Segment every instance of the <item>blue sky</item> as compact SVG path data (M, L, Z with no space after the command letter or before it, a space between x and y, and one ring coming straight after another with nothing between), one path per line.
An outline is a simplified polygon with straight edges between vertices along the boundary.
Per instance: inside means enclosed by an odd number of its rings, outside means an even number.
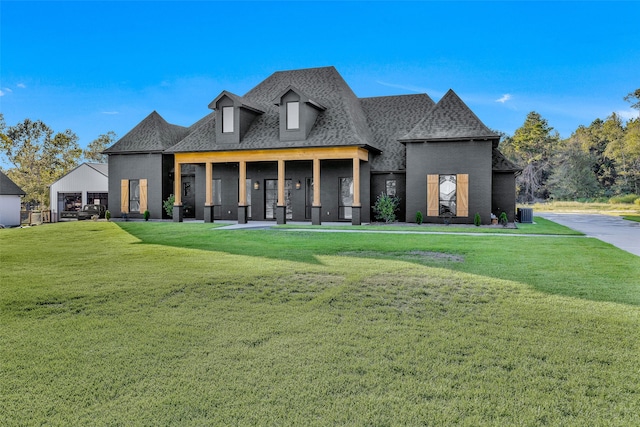
M436 102L451 87L489 127L512 135L530 111L537 111L565 138L578 127L617 112L627 119L638 115L622 97L640 87L640 2L507 2L419 2L340 2L203 1L187 2L151 1L132 2L122 1L21 2L0 1L0 109L8 126L28 118L42 120L56 131L74 130L84 147L101 134L114 130L120 138L155 109L170 123L188 126L208 113L207 105L224 89L242 95L277 70L334 65L359 97L427 92Z

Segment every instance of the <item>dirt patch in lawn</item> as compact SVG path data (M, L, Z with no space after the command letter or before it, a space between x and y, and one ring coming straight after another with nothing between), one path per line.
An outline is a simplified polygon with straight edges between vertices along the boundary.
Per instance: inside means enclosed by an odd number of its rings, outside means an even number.
M375 258L398 259L415 262L437 261L444 262L464 262L464 257L460 255L438 252L415 250L410 251L398 252L361 251L355 251L341 252L336 255L343 256Z

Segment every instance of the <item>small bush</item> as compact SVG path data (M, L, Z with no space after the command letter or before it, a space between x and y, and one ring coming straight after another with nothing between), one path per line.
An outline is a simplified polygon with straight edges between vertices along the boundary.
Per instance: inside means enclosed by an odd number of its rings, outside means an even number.
M633 204L637 200L640 198L640 196L633 194L629 194L627 195L615 196L609 199L609 203L612 204Z
M394 222L396 219L395 213L399 207L399 198L382 193L378 197L375 204L373 208L377 220L385 221L387 223Z
M168 198L168 199L163 202L163 207L168 216L172 218L173 216L173 210L175 202L175 198L174 194L171 194Z
M421 211L418 211L416 214L416 222L418 225L422 224L423 220L423 215Z
M109 210L106 210L105 215L106 220L109 221L111 218L111 214Z
M150 212L147 210L145 210L143 214L143 217L145 221L148 221L150 217Z
M507 226L508 222L508 218L506 212L502 212L499 217L499 223L505 227Z
M474 222L475 226L479 227L481 224L481 217L479 213L476 213L474 217Z
M634 203L639 206L640 206L640 198L636 199Z

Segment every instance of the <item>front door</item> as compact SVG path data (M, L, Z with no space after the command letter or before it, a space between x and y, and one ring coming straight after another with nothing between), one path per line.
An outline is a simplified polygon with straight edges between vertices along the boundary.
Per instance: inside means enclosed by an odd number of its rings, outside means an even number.
M277 200L278 196L277 180L271 179L267 179L265 182L265 219L275 219L276 217ZM290 178L285 181L285 192L286 214L286 219L292 219L292 211L291 198L292 182Z

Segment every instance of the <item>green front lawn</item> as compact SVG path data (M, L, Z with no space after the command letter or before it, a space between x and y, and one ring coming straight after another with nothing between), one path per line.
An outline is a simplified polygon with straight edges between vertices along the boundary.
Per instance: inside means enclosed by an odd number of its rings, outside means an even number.
M214 230L211 224L76 222L0 231L0 425L570 425L640 425L640 372L636 361L640 350L640 259L596 240L581 237L477 236L422 234L319 233L284 230L238 231Z
M636 222L640 222L640 215L625 215L624 214L623 219Z

